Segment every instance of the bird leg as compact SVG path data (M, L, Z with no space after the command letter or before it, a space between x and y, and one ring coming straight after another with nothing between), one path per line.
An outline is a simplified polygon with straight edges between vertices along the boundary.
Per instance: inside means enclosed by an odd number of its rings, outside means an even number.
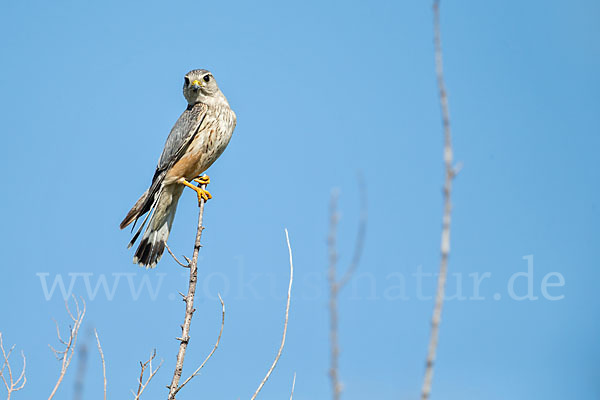
M199 186L195 186L183 178L181 178L178 182L192 189L197 193L199 205L202 200L207 201L212 198L212 195L205 189ZM208 176L204 175L204 176L195 179L192 181L197 182L201 185L207 185L210 181Z

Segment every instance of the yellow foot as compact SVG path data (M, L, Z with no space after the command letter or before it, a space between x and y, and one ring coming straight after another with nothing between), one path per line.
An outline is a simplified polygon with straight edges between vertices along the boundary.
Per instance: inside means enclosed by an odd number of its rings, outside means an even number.
M197 187L196 190L198 197L198 201L200 205L201 203L201 201L204 200L205 202L212 198L212 196L209 191L208 191L205 189Z
M179 182L184 185L192 189L197 193L199 205L204 201L206 202L207 201L212 198L212 195L207 190L200 187L195 186L189 182L182 178Z
M194 179L193 181L198 183L201 185L208 185L210 182L210 178L208 175L204 175Z

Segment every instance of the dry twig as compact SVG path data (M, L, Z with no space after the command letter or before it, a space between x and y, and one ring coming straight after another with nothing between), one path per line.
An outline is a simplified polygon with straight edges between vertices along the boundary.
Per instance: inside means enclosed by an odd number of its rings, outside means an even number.
M165 242L165 245L169 253L172 257L176 263L185 268L189 268L189 262L190 264L189 258L188 260L186 256L186 260L188 261L188 264L183 264L185 263L180 262L173 252L171 250L169 246Z
M329 309L330 317L330 345L331 349L330 360L330 369L329 373L332 385L333 397L334 400L339 400L341 396L342 386L339 380L338 368L339 356L338 331L338 308L337 303L339 288L336 276L336 267L338 258L336 249L337 229L339 218L339 214L337 210L337 203L339 195L339 190L333 190L331 194L330 207L330 230L328 238L329 258L329 269L328 278L330 289Z
M189 270L190 270L188 291L187 295L183 298L186 304L184 322L182 326L182 333L181 337L177 339L180 343L176 364L172 381L169 387L169 394L168 399L171 400L175 399L175 393L177 393L183 369L184 360L187 347L190 337L189 335L192 317L195 311L194 306L194 299L197 282L197 265L199 250L201 246L201 237L204 227L202 226L205 200L201 199L199 206L199 214L197 231L192 260L189 264ZM206 183L199 186L206 190ZM178 262L181 266L183 264Z
M331 192L330 209L330 230L328 238L329 262L329 268L328 277L330 293L329 305L330 321L330 345L331 349L330 362L331 364L329 373L332 385L333 397L334 400L340 400L343 386L339 379L339 355L338 332L338 296L340 291L348 282L357 268L362 254L366 232L367 214L367 207L366 192L362 178L359 175L360 201L361 215L354 250L354 254L350 265L342 277L339 281L336 276L336 270L338 258L336 247L337 241L337 229L340 218L337 209L337 204L339 195L339 191L335 189Z
M58 360L62 362L59 377L48 399L51 400L55 395L66 373L71 361L73 355L75 351L78 334L86 311L86 303L82 298L83 308L81 308L77 299L73 294L73 298L76 308L75 316L71 311L68 304L68 299L65 303L65 307L74 325L70 326L69 337L66 341L62 339L58 323L56 323L56 327L58 339L64 347L64 350L56 350L50 344L49 346Z
M103 352L99 339L98 334L96 329L94 329L94 333L96 338L97 343L97 347L101 358L102 363L103 379L103 388L104 400L106 400L107 394L107 387L106 370L105 361Z
M3 345L3 341L2 334L0 331L0 350L2 353L3 363L0 369L0 377L2 380L7 391L7 400L10 400L12 393L23 389L25 385L27 380L25 375L26 367L26 359L24 354L22 351L21 353L23 360L23 367L21 372L19 376L15 382L13 379L12 368L9 361L9 358L15 346L14 344L7 352ZM4 374L5 367L8 374L8 378Z
M434 0L433 8L434 20L434 39L436 72L442 116L444 133L444 153L445 181L443 189L444 201L444 209L441 239L441 252L440 269L435 302L431 325L431 334L428 349L425 372L421 396L421 400L427 400L430 396L439 331L444 297L448 261L450 250L451 206L451 198L452 182L457 172L453 164L453 156L448 101L443 72L443 66L439 14L440 0Z
M287 331L291 294L293 279L293 264L292 251L289 239L289 235L287 229L285 229L286 238L288 249L289 255L290 271L290 275L287 298L285 317L284 326L281 344L275 359L273 363L251 399L254 400L262 389L268 379L276 366L284 348Z
M205 359L202 363L191 376L190 376L175 390L174 394L177 394L190 380L196 376L212 356L217 349L220 342L224 327L225 319L225 305L219 293L218 295L222 308L222 322L219 334L216 342L212 350Z
M292 387L291 391L290 400L293 400L293 396L295 387L296 375L296 373L294 373L293 381L292 383Z
M137 393L133 392L134 396L134 400L139 400L142 394L149 383L161 367L164 360L162 360L157 368L153 370L152 362L156 356L156 350L154 349L149 359L145 363L140 362L141 371L140 376L138 380L138 386ZM149 374L147 379L144 383L143 378L147 367L149 370Z

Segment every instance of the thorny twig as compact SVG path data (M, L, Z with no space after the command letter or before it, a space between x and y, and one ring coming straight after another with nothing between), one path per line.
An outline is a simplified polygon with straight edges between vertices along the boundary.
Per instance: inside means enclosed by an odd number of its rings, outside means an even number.
M284 324L282 339L279 350L273 363L251 399L254 400L262 389L268 379L276 366L284 348L287 331L291 294L293 279L293 264L292 251L289 239L289 235L287 229L285 229L286 239L289 253L290 275L287 298L285 317Z
M189 269L190 273L189 278L188 293L183 299L186 304L185 314L181 337L177 339L180 343L176 364L171 384L169 386L169 391L168 400L174 400L179 387L179 382L181 378L185 356L190 337L189 335L192 317L195 311L194 306L194 299L197 282L197 274L198 270L197 266L199 250L201 246L201 237L204 229L203 224L203 214L206 201L201 198L199 206L199 211L198 224L192 260L189 263ZM206 183L198 186L205 190L206 188Z
M192 375L191 375L175 390L174 394L180 391L190 380L196 376L212 356L217 349L220 342L223 331L225 320L225 305L219 293L218 295L222 308L222 322L219 334L216 342L212 350L201 364Z
M62 362L59 377L48 399L51 400L55 395L66 373L75 350L78 335L86 310L86 304L82 297L83 306L81 309L76 296L72 295L76 308L76 312L74 316L69 307L68 301L65 301L65 307L74 325L70 326L69 337L66 341L62 339L58 325L56 322L57 335L58 339L63 346L64 344L64 350L56 350L50 344L49 346L58 360Z
M9 361L9 358L15 346L14 344L6 353L3 343L2 333L0 331L0 350L2 354L3 361L2 366L0 369L0 377L2 380L7 391L7 400L10 400L12 393L23 389L27 381L25 374L26 368L26 359L24 354L22 351L21 353L23 360L23 367L21 372L19 376L15 382L13 379L12 368ZM8 380L4 373L5 367L8 374Z
M458 170L453 165L453 154L447 93L444 79L440 27L440 19L439 10L440 0L434 0L433 6L434 22L434 38L435 54L436 74L439 91L439 97L442 114L444 137L444 158L445 180L443 189L444 203L444 209L441 239L441 253L440 268L435 302L431 325L431 333L426 361L426 367L422 389L421 399L426 400L430 397L435 359L439 333L439 326L441 319L447 273L447 269L450 247L451 210L452 210L451 198L452 182Z

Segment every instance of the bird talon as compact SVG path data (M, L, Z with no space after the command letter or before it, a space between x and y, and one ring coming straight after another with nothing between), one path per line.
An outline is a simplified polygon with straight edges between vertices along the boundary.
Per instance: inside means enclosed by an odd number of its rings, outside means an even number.
M206 202L207 201L212 198L212 195L205 189L201 187L197 186L195 186L189 182L182 178L179 182L184 185L192 189L197 193L199 205L202 204L202 201Z
M197 192L198 196L198 200L199 204L200 204L202 200L207 201L210 199L212 199L212 195L207 190L200 188L198 188Z
M208 175L204 175L194 179L193 181L196 182L201 185L208 185L210 182L210 178Z

